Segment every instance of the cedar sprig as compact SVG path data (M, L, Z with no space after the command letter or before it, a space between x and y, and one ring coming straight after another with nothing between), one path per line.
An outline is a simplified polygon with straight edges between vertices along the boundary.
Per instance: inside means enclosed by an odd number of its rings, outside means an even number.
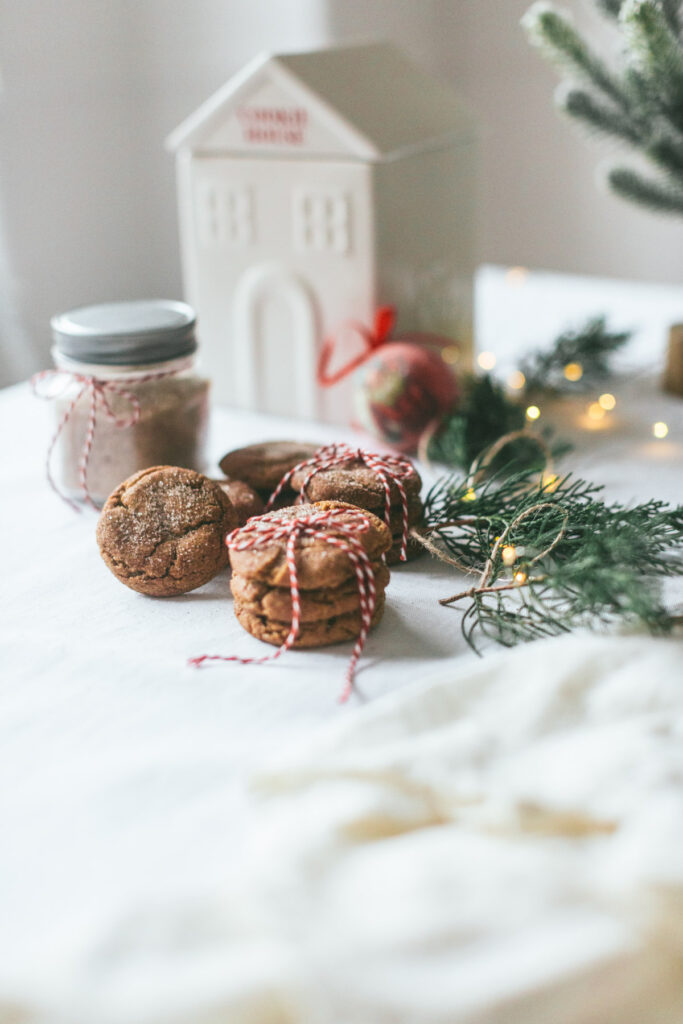
M590 318L580 329L563 331L549 349L539 349L523 359L519 367L526 379L525 395L541 391L572 392L587 390L604 380L611 373L610 358L628 342L632 334L630 330L616 331L608 329L605 315ZM579 364L583 373L578 381L567 380L564 371L569 364Z
M508 646L570 631L580 626L596 626L617 621L639 622L653 633L669 633L675 619L661 601L660 578L683 572L683 509L655 500L629 507L601 500L602 487L574 477L538 479L538 474L530 470L509 475L500 474L473 488L470 478L448 477L435 484L426 499L427 536L438 544L445 558L467 573L476 574L466 588L440 602L461 607L467 601L461 623L464 638L477 651L486 639Z

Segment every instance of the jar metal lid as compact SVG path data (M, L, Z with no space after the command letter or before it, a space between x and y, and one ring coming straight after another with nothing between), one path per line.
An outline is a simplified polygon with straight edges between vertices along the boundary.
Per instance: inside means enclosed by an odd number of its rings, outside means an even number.
M118 302L82 307L53 317L50 321L56 350L60 353L77 361L103 365L136 365L167 361L190 355L196 351L197 345L195 334L196 315L191 307L183 302L168 300L143 300L141 301Z

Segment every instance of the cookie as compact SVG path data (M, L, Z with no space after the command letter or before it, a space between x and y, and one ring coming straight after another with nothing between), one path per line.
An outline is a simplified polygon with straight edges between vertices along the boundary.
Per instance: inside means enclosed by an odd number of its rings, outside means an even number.
M311 478L306 487L305 499L310 502L333 500L347 502L383 515L385 504L385 490L380 475L369 468L358 458L341 465L319 471ZM408 499L418 499L422 482L417 470L413 469L410 474L401 479ZM291 486L299 493L310 470L305 468L296 472L291 479ZM401 497L396 483L389 478L391 505L400 505Z
M264 508L264 502L257 492L245 482L241 480L224 479L226 480L214 480L228 497L232 504L237 516L237 525L242 526L250 517L263 514Z
M337 587L354 576L354 568L347 554L337 547L322 539L313 537L301 537L297 546L296 555L299 587L303 590ZM289 587L289 574L285 556L286 539L282 538L262 546L241 550L230 550L230 561L234 572L276 587ZM333 509L348 510L348 515L342 517L342 522L355 527L357 509L344 502L331 501L292 506L266 514L263 518L279 522ZM370 512L363 512L371 527L365 532L358 531L356 536L372 562L379 561L382 554L391 547L392 537L385 523ZM334 526L324 528L334 536Z
M292 614L290 587L271 587L264 583L232 572L231 587L234 598L247 613L287 624L291 622ZM307 590L300 594L301 622L308 623L328 619L355 611L359 606L359 592L355 577L336 587ZM391 575L385 564L376 563L373 567L377 593L383 593Z
M152 596L172 596L193 590L212 579L228 562L228 553L224 541L225 535L237 526L237 516L228 497L215 482L196 472L183 468L163 466L141 470L119 485L106 501L98 522L96 534L102 558L116 578L135 591Z
M284 475L296 465L312 456L319 446L295 441L269 441L240 448L226 454L219 463L224 476L244 481L267 498L275 489Z
M318 647L357 639L361 628L360 611L356 611L321 620L301 624L299 635L293 646L297 648L305 648ZM235 615L242 626L256 638L270 644L280 646L286 639L290 631L290 623L279 622L255 614L236 600L234 605ZM371 622L371 628L378 624L383 614L385 600L383 592L378 594Z

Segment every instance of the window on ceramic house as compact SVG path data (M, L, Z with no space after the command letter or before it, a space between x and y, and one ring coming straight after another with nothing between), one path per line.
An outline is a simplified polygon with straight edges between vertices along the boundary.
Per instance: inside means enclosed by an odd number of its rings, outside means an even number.
M216 185L207 183L201 188L198 198L198 224L200 239L206 246L221 245L245 245L254 240L254 207L252 191L248 186Z
M337 190L308 188L297 190L294 195L293 213L294 246L301 251L329 252L339 255L348 255L351 246L350 203L349 198L344 192Z

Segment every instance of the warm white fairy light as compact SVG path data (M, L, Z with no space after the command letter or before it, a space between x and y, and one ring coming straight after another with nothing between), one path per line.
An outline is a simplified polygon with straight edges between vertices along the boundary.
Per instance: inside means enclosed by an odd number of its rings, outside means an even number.
M517 552L514 545L505 545L502 550L501 555L502 561L505 566L508 567L512 566L516 560L517 556Z
M612 411L616 405L616 398L610 393L604 393L599 396L598 403L604 411Z
M653 424L652 428L652 432L655 438L659 439L663 439L668 435L669 429L667 424L662 421L658 421Z
M541 413L540 408L536 405L530 405L526 410L526 416L528 420L535 421L540 417Z
M576 382L580 380L583 375L583 368L581 364L577 362L571 362L566 364L563 371L566 379L571 382Z
M479 354L477 358L477 362L480 368L484 370L490 370L495 367L497 360L495 354L489 351L484 351Z
M471 487L463 494L462 499L464 501L474 501L476 498L476 491Z
M514 582L519 585L524 584L527 580L527 573L523 570L518 570L514 575Z
M606 414L605 409L597 402L593 402L588 406L587 415L591 421L597 422L603 419Z
M524 388L526 381L525 375L521 371L517 370L512 372L507 379L507 384L510 389L515 390L520 390Z
M542 486L544 491L551 493L556 490L559 483L559 478L557 474L550 472L544 472L542 478Z

